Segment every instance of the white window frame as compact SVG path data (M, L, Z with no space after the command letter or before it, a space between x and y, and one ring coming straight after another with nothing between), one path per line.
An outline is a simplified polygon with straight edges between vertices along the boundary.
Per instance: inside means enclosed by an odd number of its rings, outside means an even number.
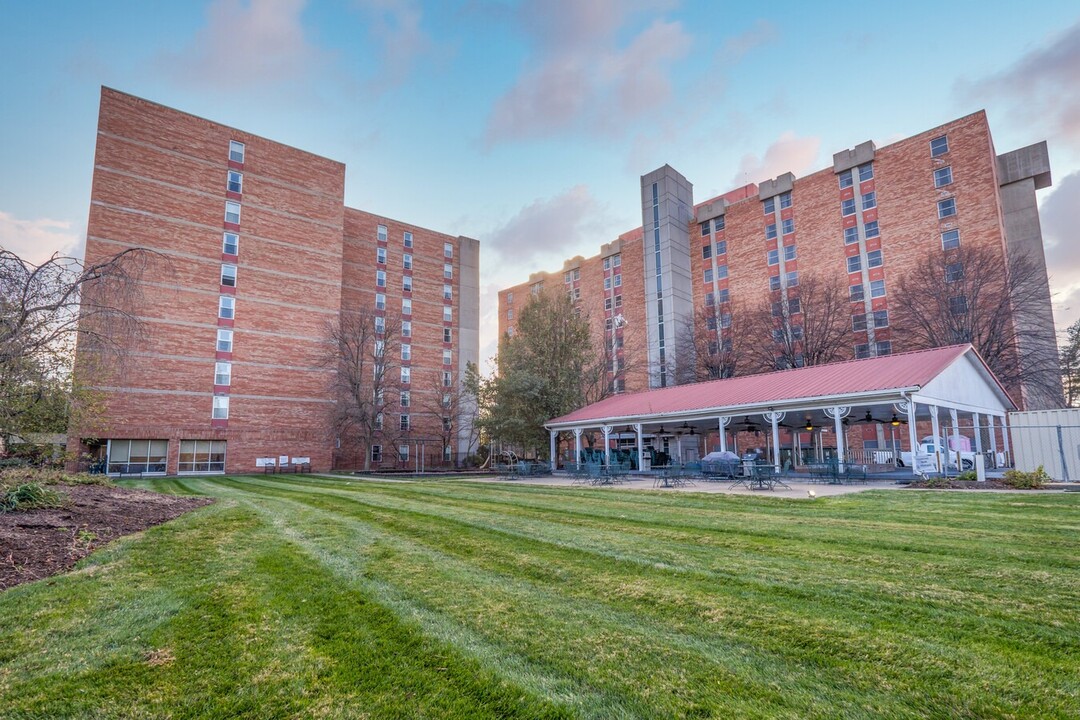
M444 283L443 290L443 300L452 300L453 295L452 286Z
M376 287L385 288L386 286L386 272L382 270L377 270L376 275Z
M213 399L211 419L220 420L227 420L229 416L229 404L230 398L227 396L214 396Z
M955 199L951 197L942 199L937 202L938 219L943 219L947 217L954 217L959 213ZM952 212L943 213L944 207L950 207Z
M935 169L933 173L935 188L945 187L953 183L953 176L951 166L947 166Z
M452 243L444 243L444 258L452 259L454 255L454 251Z
M231 200L225 201L225 222L238 225L240 224L241 214L241 203ZM229 216L235 216L235 220L231 220Z
M401 333L402 337L411 337L411 321L403 320L401 323Z
M220 295L219 300L218 317L224 319L235 319L235 307L236 309L235 297L230 295Z
M237 265L228 263L221 264L220 285L228 287L237 287ZM231 279L231 283L225 281Z
M403 269L408 270L413 270L413 255L410 253L403 253Z
M931 139L930 142L931 157L938 157L949 152L949 144L947 134ZM943 141L944 148L939 150L934 145L939 141Z
M377 247L377 264L386 264L387 260L387 252L386 248L382 247Z
M959 229L954 228L941 233L942 250L946 250L955 249L960 247L960 234Z
M214 384L221 386L231 386L231 367L232 363L228 361L215 361L215 371Z
M400 345L401 351L401 358L403 361L407 361L411 360L411 344L404 343Z
M388 229L386 225L379 224L377 227L377 241L386 242L388 238Z
M228 255L238 256L239 242L239 234L231 231L223 231L222 248L222 253ZM233 249L233 252L229 251L230 244ZM230 239L233 241L230 243Z
M403 231L403 246L407 248L412 248L414 240L412 232L408 231Z
M413 288L413 280L412 276L406 275L402 277L402 286L403 292L412 292Z
M400 379L401 383L406 384L411 384L411 368L407 367L402 367L400 370Z
M228 156L230 161L242 164L245 162L246 147L244 143L239 141L231 140L230 139Z
M229 170L227 173L227 191L242 194L243 180L243 174L236 170ZM234 183L236 188L234 190Z
M443 343L452 343L452 328L443 328Z
M453 268L452 264L448 263L444 263L443 275L444 279L453 279Z
M444 349L443 352L443 365L452 365L452 350Z
M215 347L217 352L233 352L233 330L226 328L218 328Z
M443 318L444 322L452 322L453 318L452 316L453 314L452 306L444 305L443 310ZM513 310L511 307L508 311L508 319L512 319L513 315Z
M402 298L402 309L401 311L403 315L412 315L412 302L410 298Z
M382 293L375 293L375 306L377 310L386 310L386 295Z

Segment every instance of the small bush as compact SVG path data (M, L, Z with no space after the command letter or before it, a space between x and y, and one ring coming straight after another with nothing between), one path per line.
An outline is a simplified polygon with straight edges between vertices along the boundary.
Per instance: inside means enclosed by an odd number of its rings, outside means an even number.
M55 491L43 487L36 483L24 483L4 492L0 499L0 512L15 512L41 508L60 507L63 503L63 497Z
M956 479L959 481L977 481L977 475L976 471L972 470L968 470L958 474Z
M1016 489L1039 489L1052 480L1041 464L1035 471L1030 472L1026 472L1013 469L1006 471L1003 478L1003 482L1010 487Z
M107 475L101 474L78 473L70 474L56 468L28 467L0 467L0 489L11 488L22 484L33 483L41 485L47 485L64 484L68 485L87 484L107 485L112 483Z

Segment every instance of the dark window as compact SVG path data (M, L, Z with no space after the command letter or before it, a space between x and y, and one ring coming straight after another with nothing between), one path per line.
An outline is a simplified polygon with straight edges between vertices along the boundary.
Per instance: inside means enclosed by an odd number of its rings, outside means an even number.
M871 288L871 297L876 298L885 296L886 293L884 280L875 280L870 282Z
M870 192L862 195L862 209L865 211L876 207L876 192Z
M789 208L792 206L792 202L791 191L783 193L779 196L780 203L780 207L783 209Z
M937 157L946 153L949 151L949 147L947 135L932 139L930 142L931 153L932 157Z
M775 202L774 198L769 198L763 201L764 214L767 215L774 213L775 209Z
M710 233L710 221L706 221L700 224L701 236L708 236Z
M720 216L713 219L714 231L719 232L725 228L725 216Z
M869 268L879 267L883 264L882 251L880 250L875 250L867 253L867 264Z
M777 236L777 227L775 223L767 224L765 231L767 239L775 239Z
M852 330L856 332L867 330L867 321L866 314L862 313L852 314Z
M878 237L880 233L879 228L878 221L872 221L865 224L865 234L867 238L871 238Z
M715 247L715 254L718 255L726 254L726 241L721 240L716 242Z
M853 185L853 174L851 170L847 170L838 175L839 187L842 189L850 187Z
M724 279L728 277L728 265L718 265L716 268L716 279Z
M842 216L850 216L855 214L856 210L855 200L853 199L848 199L842 200Z
M939 188L951 184L953 181L951 167L947 166L948 167L940 168L934 171L934 177L935 187Z
M864 300L864 286L861 284L854 284L849 286L849 299L854 302Z
M729 290L725 288L718 291L716 297L717 304L729 302Z
M873 324L875 328L882 328L887 327L889 323L888 318L888 311L886 310L873 311Z
M858 228L855 226L844 229L844 240L845 244L852 244L857 243L859 238L858 233Z
M871 162L858 166L859 178L860 182L866 181L871 179L874 177L873 166Z
M702 253L703 259L710 259L712 256L712 244L707 244L702 247Z
M947 250L959 248L960 244L959 231L954 229L941 233L942 249Z
M954 198L947 198L937 202L939 219L956 215L957 213L956 203Z
M961 280L964 276L963 265L959 262L946 264L945 277L946 282L951 283Z
M782 219L782 233L786 235L794 233L794 223L793 219Z
M858 255L847 257L847 269L849 273L861 271L861 257Z
M960 295L962 296L949 297L949 308L952 315L962 315L967 313L968 309L966 296Z

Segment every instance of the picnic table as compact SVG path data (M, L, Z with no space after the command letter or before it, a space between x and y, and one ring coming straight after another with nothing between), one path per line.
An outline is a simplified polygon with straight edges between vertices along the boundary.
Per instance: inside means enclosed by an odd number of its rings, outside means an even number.
M746 462L743 469L744 474L736 479L728 488L731 489L743 484L750 490L773 490L778 485L790 490L790 487L778 477L774 466L769 463L756 463Z

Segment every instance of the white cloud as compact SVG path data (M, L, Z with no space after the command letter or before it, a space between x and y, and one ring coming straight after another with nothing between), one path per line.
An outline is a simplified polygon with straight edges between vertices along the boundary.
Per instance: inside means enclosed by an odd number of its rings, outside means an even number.
M1080 21L1044 45L1026 54L1002 72L973 82L958 83L959 94L968 101L979 104L1008 103L1008 116L1018 125L1026 127L1032 125L1041 126L1055 138L1068 143L1076 150L1080 150L1080 50Z
M219 90L274 87L303 80L326 63L327 55L308 40L301 18L307 0L214 0L208 8L206 23L197 33L188 46L179 52L163 52L158 59L158 65L165 74L183 83L201 88L210 87Z
M47 260L55 253L62 255L82 255L81 235L71 222L44 218L29 220L19 219L8 213L0 211L0 247L14 253L23 259L37 265Z
M526 264L540 256L549 255L561 257L582 246L598 245L597 239L605 233L601 206L584 185L578 185L554 197L538 199L524 207L505 223L482 239L485 248L512 265Z
M749 153L743 156L740 162L739 169L732 179L732 184L737 187L751 182L756 183L773 178L790 171L798 177L814 169L817 163L821 141L817 136L797 137L792 131L787 131L771 144L761 157Z
M742 33L726 38L717 53L717 59L727 65L741 60L754 49L775 42L779 36L776 26L767 20L759 19L748 29Z
M517 82L494 104L484 138L488 146L504 141L534 137L545 137L565 132L612 133L672 98L670 74L672 64L688 52L692 40L679 22L668 22L656 17L646 28L625 38L627 26L642 10L657 11L667 3L627 3L614 0L583 2L576 0L530 0L517 13L520 24L532 38L534 50Z
M381 92L401 84L407 79L418 59L433 50L435 46L430 37L422 28L423 13L419 5L411 0L357 0L357 4L367 15L369 20L368 33L371 43L379 47L379 67L377 75L369 85L373 92Z
M1051 287L1055 295L1055 317L1058 326L1063 328L1080 317L1080 244L1077 240L1077 230L1080 226L1080 171L1065 177L1045 199L1040 208L1047 266L1049 270Z

